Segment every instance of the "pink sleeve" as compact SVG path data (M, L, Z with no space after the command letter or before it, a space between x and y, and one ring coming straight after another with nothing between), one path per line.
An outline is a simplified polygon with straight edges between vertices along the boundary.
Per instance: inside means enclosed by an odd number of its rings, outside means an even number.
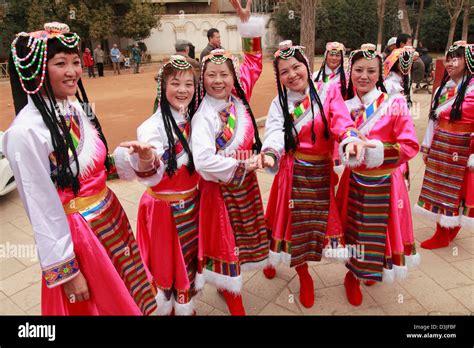
M249 53L245 53L244 58L244 62L240 66L240 75L242 86L248 101L250 100L253 88L260 76L263 69L262 57L262 53L254 53L256 54Z
M398 109L400 112L396 115L392 114L395 118L393 128L393 133L399 146L399 158L398 165L408 161L418 154L420 147L417 138L411 114L404 99L394 100L392 106L393 110L398 110L394 104L398 105Z
M329 90L327 98L329 99L329 115L325 115L329 118L329 123L330 131L331 135L336 141L341 142L349 137L358 137L358 133L345 103L341 95L337 90L337 85L332 85Z

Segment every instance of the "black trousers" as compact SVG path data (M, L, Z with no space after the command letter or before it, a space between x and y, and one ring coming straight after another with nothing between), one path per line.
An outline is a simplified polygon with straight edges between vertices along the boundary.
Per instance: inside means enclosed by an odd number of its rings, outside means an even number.
M104 76L103 70L104 72L104 67L103 63L97 63L98 73L99 77Z

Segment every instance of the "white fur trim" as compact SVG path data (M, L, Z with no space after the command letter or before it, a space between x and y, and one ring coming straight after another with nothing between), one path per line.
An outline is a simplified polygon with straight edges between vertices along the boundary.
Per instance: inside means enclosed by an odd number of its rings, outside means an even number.
M333 168L334 172L338 175L341 176L344 171L345 168L344 165L340 164L342 165L334 166Z
M385 283L393 283L395 279L395 273L394 269L391 269L383 268L383 274L382 281Z
M120 178L124 180L131 181L136 179L136 175L130 163L130 155L127 148L122 147L118 147L114 150L113 154L117 171Z
M264 18L263 17L259 17L251 16L247 22L241 22L239 19L237 25L239 33L242 38L249 38L262 37L265 24Z
M204 286L206 282L205 281L204 275L201 273L196 273L196 275L194 283L196 291L197 291L201 292L199 291L203 290Z
M173 307L173 297L170 298L170 300L167 300L165 294L162 290L158 288L157 290L157 294L155 298L157 304L157 308L155 312L153 312L153 315L163 316L170 315L172 311Z
M242 288L243 280L241 275L234 277L227 276L211 271L204 269L203 274L206 283L212 284L219 289L224 289L230 292L235 294L239 294Z
M195 308L193 299L191 299L188 303L182 304L181 304L176 301L174 301L174 305L175 313L176 316L190 316L194 314L194 312Z
M442 227L451 228L457 227L460 226L461 221L461 217L460 216L448 217L450 216L440 215L439 223Z
M289 267L291 263L291 254L290 254L283 252L276 253L270 250L269 253L268 264L275 267L279 265L280 263L284 265Z
M356 167L362 164L362 162L365 156L365 149L362 150L363 152L361 156L360 155L360 160L357 160L355 156L352 157L347 160L345 156L344 150L344 146L351 142L357 142L361 143L363 141L362 140L356 137L348 137L342 141L339 145L339 156L343 165L348 167L351 168Z
M466 165L470 168L474 168L474 154L470 154L468 161L468 165Z
M435 223L436 223L439 221L440 217L440 215L427 210L421 207L417 204L415 203L412 210L413 212L414 213L427 219Z
M383 143L379 140L375 139L371 139L373 140L368 140L368 143L373 144L377 147L373 148L366 148L364 161L365 160L366 168L376 168L382 165L384 160L384 147Z
M473 230L474 232L474 218L470 218L466 216L462 215L461 214L460 223L462 227L467 229L472 232Z
M393 265L394 274L396 279L399 280L401 280L406 279L406 278L408 274L408 270L406 264L405 266L401 266Z
M267 259L257 262L253 262L249 263L241 264L241 271L246 271L259 270L264 268L269 264L268 257Z
M421 262L421 257L419 253L417 253L413 255L409 255L405 256L406 263L407 267L414 267L418 266Z

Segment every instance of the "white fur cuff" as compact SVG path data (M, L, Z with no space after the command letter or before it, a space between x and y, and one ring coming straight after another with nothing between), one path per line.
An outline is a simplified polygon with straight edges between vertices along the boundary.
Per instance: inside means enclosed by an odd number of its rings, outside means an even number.
M262 37L265 24L264 19L263 17L255 17L251 16L248 22L242 23L239 19L237 24L239 33L242 38L249 38Z
M474 168L474 154L471 154L469 157L468 161L468 165L466 165L470 168Z
M382 165L384 160L384 146L382 142L380 140L372 139L367 142L376 146L375 148L366 148L365 157L365 163L367 168L376 168Z
M342 141L339 146L339 156L341 160L342 164L350 168L356 167L362 164L362 161L365 155L365 149L361 150L363 151L362 156L360 156L360 160L356 160L356 156L353 156L348 159L346 159L344 151L345 146L350 143L353 142L362 142L362 140L356 137L348 137Z

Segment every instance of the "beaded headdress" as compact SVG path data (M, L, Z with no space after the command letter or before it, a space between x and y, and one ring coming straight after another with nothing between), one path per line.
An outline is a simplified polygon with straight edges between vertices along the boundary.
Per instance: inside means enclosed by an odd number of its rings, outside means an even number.
M160 69L158 74L157 89L157 104L158 106L161 99L162 89L162 87L164 83L163 78L163 74L164 68L171 65L174 68L180 70L185 70L192 69L192 65L188 62L187 62L185 57L181 55L172 55L167 63L164 64Z
M237 58L228 52L222 49L215 49L210 52L210 54L206 56L202 59L201 66L201 70L199 82L200 94L200 99L202 99L204 95L204 68L207 61L209 61L214 64L219 65L224 64L227 60L231 60L235 74L238 84L242 87L240 76L239 63Z
M326 45L325 58L329 52L334 51L341 51L344 56L345 48L345 47L342 43L336 42L328 42Z
M293 57L297 51L303 56L309 68L309 63L307 58L304 52L304 46L297 45L293 45L292 41L290 40L286 40L279 43L279 49L274 53L274 57L275 59L280 58L284 60L287 60ZM275 79L278 73L275 66L274 65L274 69L275 77ZM312 70L310 66L310 71Z
M348 70L349 74L350 74L352 66L352 60L355 54L359 53L357 52L362 52L365 59L370 60L374 59L378 56L383 62L383 57L376 50L376 45L370 43L367 43L360 46L362 47L358 50L355 50L350 53L349 58L349 63Z
M384 77L388 76L392 68L398 60L399 64L400 70L403 75L407 75L410 74L413 63L413 59L416 53L415 49L411 46L404 46L406 47L394 49L384 62Z
M469 44L465 41L464 40L460 40L455 42L454 42L452 46L448 49L448 53L454 52L456 50L460 47L464 47L465 49L465 59L466 65L470 73L473 74L474 72L474 44Z
M43 85L46 73L47 57L47 44L48 40L56 38L65 46L69 48L74 48L78 46L80 39L76 33L69 33L69 26L63 23L54 22L44 24L44 30L37 31L29 33L23 32L18 33L11 44L11 49L14 66L18 74L21 85L24 91L28 94L34 94L38 92ZM20 57L17 52L17 41L23 37L28 37L27 47L29 51L24 57ZM31 91L26 88L23 82L35 79L39 74L41 69L41 78L37 88Z

